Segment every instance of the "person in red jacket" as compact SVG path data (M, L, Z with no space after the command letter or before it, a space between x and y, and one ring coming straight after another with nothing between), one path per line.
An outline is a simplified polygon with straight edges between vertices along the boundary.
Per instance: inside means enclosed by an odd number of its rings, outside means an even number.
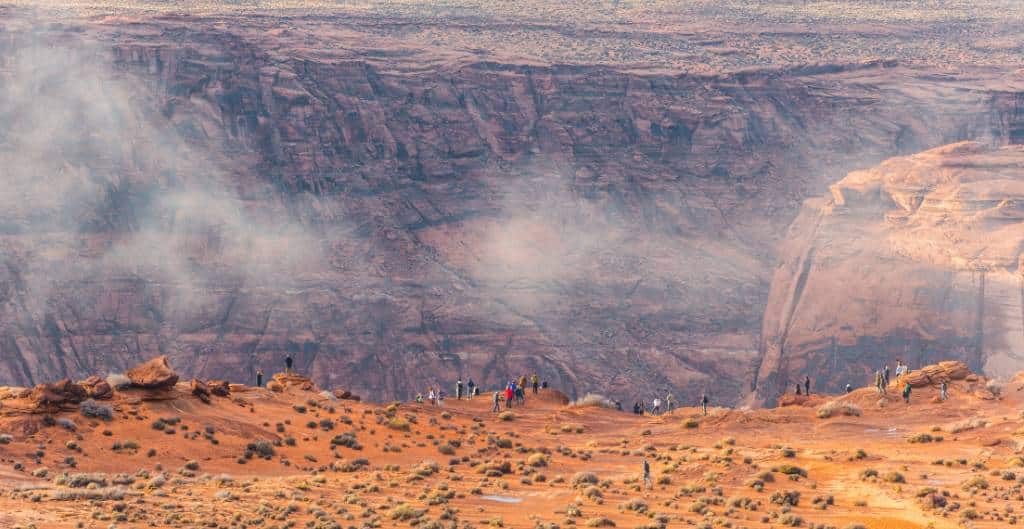
M505 389L506 405L507 408L511 408L514 396L514 392L510 384Z

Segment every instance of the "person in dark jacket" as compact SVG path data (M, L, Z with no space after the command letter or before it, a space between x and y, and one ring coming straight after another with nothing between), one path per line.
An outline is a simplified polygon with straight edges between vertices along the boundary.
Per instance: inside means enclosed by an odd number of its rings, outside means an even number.
M292 372L293 363L293 359L289 354L285 359L286 369L286 373L291 374Z

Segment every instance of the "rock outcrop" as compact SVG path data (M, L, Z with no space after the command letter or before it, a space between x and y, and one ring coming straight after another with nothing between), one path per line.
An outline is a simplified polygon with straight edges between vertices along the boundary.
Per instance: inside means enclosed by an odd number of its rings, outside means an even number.
M112 399L114 391L107 381L95 375L94 375L78 383L85 391L88 397L99 400Z
M34 387L27 397L33 410L40 413L50 413L66 409L71 405L77 405L88 398L85 388L67 379L53 383L41 384Z
M830 196L809 200L781 246L781 263L774 276L764 322L763 353L753 403L771 401L807 372L816 380L814 386L837 393L847 383L869 386L874 371L899 360L910 363L912 385L932 385L939 379L960 380L972 370L991 377L1007 378L1024 368L1024 268L1024 147L993 148L979 143L963 142L887 161L870 170L855 171L832 186ZM921 371L914 368L946 358L957 359Z
M179 376L171 369L166 356L158 356L127 371L126 376L131 380L132 386L145 389L165 389L172 388L178 382Z

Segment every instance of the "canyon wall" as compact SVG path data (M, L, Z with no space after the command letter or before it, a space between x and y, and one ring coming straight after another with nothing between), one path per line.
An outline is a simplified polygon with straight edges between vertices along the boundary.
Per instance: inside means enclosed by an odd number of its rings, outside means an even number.
M832 186L830 196L808 200L782 246L781 265L775 270L764 323L764 357L752 403L766 403L810 372L825 389L839 391L847 382L857 386L871 383L874 371L901 360L914 368L945 358L955 358L990 376L1007 379L1024 368L1021 348L1024 344L1024 283L1020 266L1024 235L1024 148L1018 145L996 148L965 141L907 157L891 159L870 170L853 172Z
M342 385L373 399L407 398L431 383L447 385L459 374L491 386L511 375L532 371L574 396L593 390L626 400L672 393L684 402L708 390L717 403L736 404L755 387L761 397L782 388L765 382L777 372L794 373L794 326L809 317L807 281L772 277L777 245L794 219L793 240L815 240L799 227L821 222L800 204L846 174L890 157L969 138L997 146L1024 139L1022 94L983 73L943 75L886 61L694 75L594 66L520 63L512 60L451 61L393 50L314 47L271 23L261 32L227 28L221 20L158 18L137 24L22 24L13 10L0 24L0 84L9 87L0 100L0 159L10 186L0 192L0 384L18 384L118 370L163 353L182 374L250 381L255 368L276 369L288 353L323 386ZM944 326L921 334L958 355L978 367L973 341ZM837 353L824 332L798 347L837 367L851 355ZM977 297L953 293L947 303L969 320ZM956 272L951 280L973 293L982 276ZM820 383L834 386L846 380L819 370ZM783 261L807 259L818 259L802 247ZM782 357L764 343L785 342ZM865 335L893 341L896 332Z

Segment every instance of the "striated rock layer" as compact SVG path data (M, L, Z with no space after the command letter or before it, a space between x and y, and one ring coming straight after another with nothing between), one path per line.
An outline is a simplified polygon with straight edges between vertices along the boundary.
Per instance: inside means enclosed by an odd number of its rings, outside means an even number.
M762 316L778 307L769 290L777 243L803 202L849 171L886 158L968 138L999 145L1024 139L1022 90L993 69L938 73L928 62L854 59L767 69L732 68L700 74L610 58L601 64L523 59L510 50L479 50L483 44L412 46L444 28L446 21L384 24L352 14L318 16L123 14L49 20L37 10L0 6L0 160L6 184L0 195L0 384L18 384L116 371L163 354L183 377L253 383L255 370L279 371L286 355L321 388L344 387L368 399L409 398L429 385L448 388L459 374L489 388L513 375L535 373L572 397L592 391L629 401L673 392L679 402L693 402L706 390L716 403L735 404L774 361L761 362ZM944 342L936 337L974 367L973 342ZM714 35L689 34L695 41L714 41ZM495 25L490 32L512 35L505 25ZM979 280L958 272L958 284Z
M1007 378L1024 367L1024 271L1021 260L1024 249L1024 146L993 148L974 142L964 142L928 150L917 155L890 159L872 169L852 172L831 187L829 196L808 200L781 247L781 263L774 275L764 321L764 354L752 403L775 397L808 372L822 389L836 391L849 382L856 386L870 383L875 371L900 359L914 368L951 356L967 364L956 371L963 376L968 367L992 377ZM911 380L927 379L932 374L912 371Z

